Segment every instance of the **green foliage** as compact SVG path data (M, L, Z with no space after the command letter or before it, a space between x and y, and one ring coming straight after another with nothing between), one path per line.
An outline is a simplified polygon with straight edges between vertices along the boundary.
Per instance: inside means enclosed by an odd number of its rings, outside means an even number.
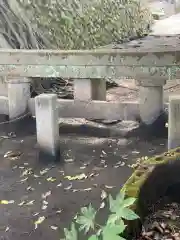
M64 240L78 240L78 230L80 233L83 229L83 233L86 235L91 231L93 231L93 235L92 235L87 239L90 240L111 240L109 239L118 240L125 240L121 235L124 231L127 225L125 225L124 220L134 220L138 218L139 218L129 207L133 205L135 201L135 198L125 198L125 191L121 191L116 197L114 200L110 194L109 197L109 207L110 213L104 226L102 226L96 222L96 216L98 212L93 208L91 204L87 207L83 207L80 214L75 218L75 223L72 223L71 226L70 230L64 228L64 232L65 236Z
M151 15L146 6L142 4L143 0L92 0L94 1L86 0L18 0L22 8L26 11L27 15L32 16L31 21L43 34L44 38L48 39L56 48L65 49L88 49L106 45L114 42L118 42L123 39L134 36L141 36L148 32L147 26L152 20Z

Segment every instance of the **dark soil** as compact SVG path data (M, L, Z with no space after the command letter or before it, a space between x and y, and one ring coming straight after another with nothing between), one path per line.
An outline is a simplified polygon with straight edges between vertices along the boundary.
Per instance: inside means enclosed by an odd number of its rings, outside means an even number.
M7 125L0 125L0 136L7 136L1 138L0 159L0 200L5 200L10 201L10 204L0 204L0 235L1 239L14 240L28 240L26 239L43 240L48 239L58 240L63 237L63 228L68 227L72 219L82 206L92 203L96 208L100 206L101 202L101 191L104 190L108 193L115 195L119 190L131 174L132 169L129 165L135 163L136 159L143 156L151 156L155 154L161 153L166 150L166 139L153 140L149 141L141 140L136 135L127 139L121 137L111 138L102 134L98 138L98 133L97 129L93 131L91 137L86 128L87 135L83 136L84 128L80 130L83 134L66 134L64 130L60 135L61 157L59 163L46 163L38 160L38 150L36 144L35 125L33 119L15 124ZM83 173L85 174L85 179L71 181L65 178L66 175L75 176ZM101 222L105 219L107 213L106 209L101 209L99 218ZM46 219L35 229L34 221L43 216ZM7 158L3 156L8 151L12 151ZM15 131L15 135L7 133ZM49 195L43 198L43 194ZM72 132L70 128L68 132Z

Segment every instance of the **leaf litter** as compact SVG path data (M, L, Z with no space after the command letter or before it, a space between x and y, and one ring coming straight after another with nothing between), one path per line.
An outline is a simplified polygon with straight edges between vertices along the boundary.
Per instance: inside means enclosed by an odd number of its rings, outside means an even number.
M20 166L19 168L24 170L20 176L21 177L27 176L26 177L21 179L20 182L23 183L27 181L28 179L28 175L32 175L35 178L39 178L44 175L47 174L50 169L46 168L40 171L40 175L33 173L33 172L32 168L29 168L25 169L25 165L26 166L30 165L28 163L24 163L24 166ZM80 180L84 180L90 177L90 178L95 177L99 175L99 173L95 172L90 173L92 174L87 175L84 173L78 174L80 175L70 176L64 176L64 178L69 180L70 181ZM41 194L42 200L43 198L41 209L45 211L48 206L48 201L46 201L47 197L51 195L52 194L51 190ZM104 201L107 197L107 193L103 190L101 193L101 199L102 201L99 208L102 209L106 206ZM40 216L34 223L36 230L38 227L38 225L42 224L46 218L44 217L46 216ZM18 206L22 206L24 205L29 206L34 204L35 200L30 200L32 201L23 201L18 204ZM71 191L75 192L90 191L93 189L91 188L85 188L83 189L74 189ZM57 179L53 177L49 177L45 179L49 182L55 182ZM11 201L1 200L1 204L9 204L13 202ZM107 160L101 159L101 164L105 165L102 167L107 167L106 162L106 161ZM71 184L64 188L64 190L68 190L72 189L72 182ZM31 191L35 190L32 186L28 186L26 189L27 191ZM55 225L51 225L50 227L52 230L56 230L59 228ZM105 157L107 155L106 152L102 150L102 152L101 157ZM80 167L80 169L84 169L86 168L88 164L84 164L84 165ZM110 186L106 185L104 186L108 189L114 188L114 186ZM37 216L41 213L40 212L36 212L31 216ZM66 162L70 162L68 163L75 161L72 159L67 159ZM59 215L62 211L63 210L59 210L55 212ZM61 188L62 184L60 181L60 183L55 186L60 187ZM63 176L64 175L64 171L58 171L61 172ZM15 169L19 166L14 166L14 170ZM6 158L9 155L5 155Z

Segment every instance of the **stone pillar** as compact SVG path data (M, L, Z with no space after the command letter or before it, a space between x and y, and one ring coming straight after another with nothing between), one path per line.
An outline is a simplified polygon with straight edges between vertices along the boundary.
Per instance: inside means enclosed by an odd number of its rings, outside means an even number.
M9 119L14 119L19 117L25 114L28 108L28 102L30 98L30 84L29 79L25 78L13 78L5 80L7 83L8 98L9 112Z
M35 108L36 122L37 138L37 142L39 147L40 153L40 159L45 160L53 160L57 161L60 160L60 156L59 135L59 129L58 118L57 99L57 95L55 94L41 94L35 97Z
M166 81L162 80L160 81L156 80L158 81L142 80L144 81L136 81L136 83L139 87L139 99L140 117L142 122L148 125L151 124L157 119L164 108L163 103L163 86L165 85Z
M94 100L100 100L105 101L106 99L106 83L105 79L74 79L74 99L77 100L87 101Z
M180 147L180 96L178 95L176 96L170 96L169 99L169 107L168 124L168 150L172 149L173 148Z

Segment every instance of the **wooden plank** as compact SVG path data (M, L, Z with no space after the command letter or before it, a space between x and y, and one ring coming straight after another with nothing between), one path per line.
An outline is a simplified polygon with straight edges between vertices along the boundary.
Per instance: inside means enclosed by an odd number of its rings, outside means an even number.
M60 119L61 118L80 118L95 119L122 120L136 120L136 117L139 116L139 106L138 102L117 102L95 101L85 101L67 100L59 99L57 100L57 104ZM31 111L32 115L35 115L35 105L34 98L31 98L29 102L29 110Z
M98 79L99 78L103 79L112 78L117 79L125 77L140 79L140 78L145 79L149 78L156 81L157 79L166 80L169 78L169 71L172 71L171 77L174 79L179 72L179 67L172 67L172 70L163 66L161 67L146 67L138 66L134 67L130 66L75 66L68 65L64 66L42 65L0 65L0 76L15 77L52 77L57 78L55 77L70 78L75 78L79 79L90 78ZM19 81L22 82L22 80Z
M128 48L120 49L108 49L86 50L69 50L65 51L55 50L16 50L18 49L8 50L0 49L0 66L8 64L13 65L33 65L64 66L68 65L69 66L120 66L126 65L143 66L171 66L175 64L177 65L180 64L180 49L178 52L178 48L169 46L164 49L160 48L156 49L157 48L133 48L129 46Z

